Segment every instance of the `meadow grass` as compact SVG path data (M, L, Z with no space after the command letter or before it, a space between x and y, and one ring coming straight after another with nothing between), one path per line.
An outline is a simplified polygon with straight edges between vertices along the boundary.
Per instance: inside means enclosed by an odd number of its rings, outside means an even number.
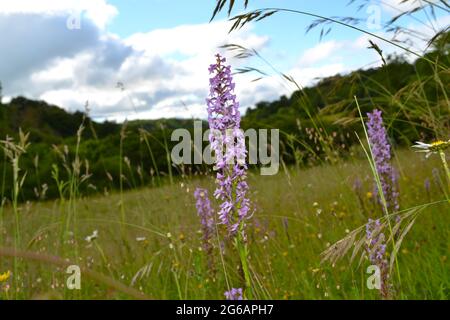
M78 232L64 239L63 250L59 250L62 208L59 201L21 203L18 208L21 219L21 249L43 256L33 260L26 257L19 258L21 267L17 287L12 283L9 291L0 290L0 299L11 298L17 289L16 299L36 298L125 299L137 297L125 289L112 285L109 281L115 281L155 299L224 299L223 291L240 285L239 260L230 253L229 247L221 245L221 238L214 242L216 271L213 275L208 269L207 258L201 248L201 226L196 212L193 191L199 186L206 188L212 195L215 179L207 175L178 181L173 184L102 196L76 199L76 225L71 226ZM333 165L323 165L305 169L287 167L274 176L260 176L258 170L249 173L250 196L256 209L248 228L249 266L255 299L380 299L378 291L366 287L368 261L363 259L360 265L346 256L335 264L321 263L321 253L354 229L366 223L368 218L380 218L383 214L373 200L373 179L370 167L362 154L357 153L353 158ZM410 150L397 150L394 162L400 174L400 198L401 210L428 204L419 214L415 223L403 242L397 258L402 283L394 282L394 298L415 299L448 299L450 278L448 228L450 208L447 200L445 175L437 156L426 159ZM62 252L61 260L67 257L73 262L110 279L82 276L82 290L66 290L66 267L44 257L57 256ZM4 207L3 247L14 247L14 208ZM14 270L14 258L1 256L0 270ZM84 239L98 229L98 238L90 242ZM363 182L360 191L353 190L356 178ZM431 182L429 190L423 184L427 177Z
M450 193L442 163L446 164L444 153L427 159L409 149L394 149L393 163L399 174L400 212L395 213L405 225L392 227L384 199L385 213L377 202L374 193L374 177L381 190L371 148L352 145L350 156L343 161L332 145L332 139L322 119L333 118L333 123L352 124L360 120L353 107L353 93L344 101L326 106L317 117L310 113L308 98L293 78L278 71L257 52L234 44L223 46L238 53L242 57L256 56L261 59L289 85L294 86L300 94L298 98L313 128L316 151L322 150L326 157L313 167L301 168L301 152L294 142L303 146L312 157L315 151L294 135L287 137L296 165L287 167L282 157L282 170L275 176L262 176L255 170L249 172L249 195L255 210L246 228L248 253L237 255L231 242L224 238L223 228L217 225L211 256L202 249L201 223L195 208L194 189L204 187L213 195L215 187L213 173L186 177L183 166L179 176L173 176L169 148L165 128L161 127L163 139L159 141L141 127L139 132L152 161L152 184L157 187L125 191L124 181L137 188L134 169L123 148L126 141L126 122L120 134L119 175L119 190L103 196L83 197L80 186L91 178L88 161L83 163L79 151L85 118L76 136L74 158L69 160L69 151L55 149L62 161L62 168L53 163L52 175L61 198L53 201L19 202L19 196L27 168L20 168L19 158L26 149L26 137L21 131L18 145L11 140L2 141L6 161L12 163L13 181L6 181L5 165L1 177L0 235L0 299L124 299L139 298L162 299L224 299L224 292L232 288L247 287L247 298L268 299L381 299L379 291L368 289L366 269L369 263L361 236L368 219L386 219L393 246L387 250L395 264L395 272L390 268L391 297L398 299L448 299L450 274L448 259L450 241L449 234ZM400 110L396 113L385 112L388 129L392 127L406 145L412 142L396 127L397 115L402 115L411 126L421 118L420 127L432 129L435 137L448 136L448 113L440 111L449 105L445 80L449 69L427 56L421 56L408 48L349 24L345 20L328 18L302 11L276 8L267 8L234 17L233 30L255 19L265 19L277 12L287 12L319 18L307 29L327 23L339 24L366 34L416 55L431 66L434 73L426 77L418 73L416 79L394 94L382 83L372 80L370 84L379 97L374 99L368 94L358 101L367 109L376 106L386 111L394 105ZM81 290L68 290L66 267L78 264L82 270ZM159 171L149 137L164 147L167 165L166 177ZM424 85L432 80L436 83L436 103L431 101ZM13 190L11 200L6 202L5 185L12 182ZM218 0L213 18L228 1ZM66 171L68 182L61 179L60 172ZM37 179L40 188L38 164L35 164ZM228 16L235 2L230 0ZM353 251L357 258L350 258Z

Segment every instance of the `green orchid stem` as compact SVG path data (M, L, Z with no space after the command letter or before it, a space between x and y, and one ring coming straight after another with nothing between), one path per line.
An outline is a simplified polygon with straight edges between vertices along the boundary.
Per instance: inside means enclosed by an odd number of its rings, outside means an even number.
M447 176L447 179L449 188L450 190L450 170L447 163L446 158L445 152L442 149L439 153L443 166Z
M250 274L247 261L248 257L248 251L247 246L245 243L241 232L238 232L237 238L236 241L237 249L238 249L241 262L241 266L244 274L245 284L245 295L249 300L253 299L253 295L251 285L251 281Z
M242 270L244 274L245 286L243 289L245 298L252 300L253 296L251 284L251 279L248 264L248 248L243 236L244 228L244 221L242 221L239 226L235 239L235 245L239 254L241 265ZM237 187L237 183L238 182L234 181L232 187L233 203L237 202L236 201ZM230 172L234 171L232 165L229 165L228 168ZM241 203L239 203L235 212L234 213L236 216Z

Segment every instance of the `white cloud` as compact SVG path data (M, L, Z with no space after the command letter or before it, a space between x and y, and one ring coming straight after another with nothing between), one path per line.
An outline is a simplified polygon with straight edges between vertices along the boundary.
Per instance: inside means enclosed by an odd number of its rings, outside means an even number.
M2 35L2 49L0 53L0 73L5 96L25 95L29 97L42 99L70 110L82 109L88 99L92 115L98 119L106 118L120 120L138 118L183 117L206 117L205 99L208 94L208 65L214 62L214 54L219 51L229 58L228 62L235 68L252 63L231 58L232 54L217 47L227 43L235 43L262 51L269 43L270 38L258 34L251 24L240 30L229 34L230 21L218 21L208 24L184 25L134 34L125 40L109 33L105 27L118 11L105 0L62 0L24 1L3 1L0 5L0 31ZM367 35L354 40L323 42L305 51L291 68L283 71L292 76L302 86L312 85L319 78L347 72L361 66L362 57L369 55ZM263 100L273 100L284 94L290 95L295 87L286 83L278 76L269 76L252 83L256 75L242 74L235 77L236 93L243 109ZM84 10L80 30L68 30L66 26L67 14L75 10ZM122 91L115 87L120 80L128 90ZM395 50L382 43L378 44L387 52ZM381 63L376 53L372 52L374 62Z
M145 33L137 33L128 38L125 42L137 50L142 50L154 54L165 55L178 53L179 54L189 56L195 56L199 54L207 54L217 51L217 47L224 44L235 41L245 41L246 46L258 49L267 43L268 39L266 36L258 36L252 33L252 27L250 26L229 34L228 31L231 25L229 21L217 21L219 22L191 25L182 25L172 28L155 30Z
M38 0L16 0L12 1L0 1L0 13L8 15L15 14L28 14L51 15L64 16L67 20L72 15L76 16L80 14L84 15L98 26L104 28L111 19L118 14L118 10L105 0Z
M94 37L89 38L85 46L75 47L72 51L60 50L39 64L31 53L33 67L25 70L24 75L15 81L14 91L7 95L24 94L42 99L70 110L82 109L88 99L92 115L98 119L106 118L120 120L138 118L184 117L206 117L205 99L208 94L208 65L214 62L214 54L219 51L229 58L228 63L232 64L234 69L249 62L232 58L230 53L217 47L227 43L236 43L261 51L269 42L269 38L255 33L251 25L228 35L229 21L220 21L207 24L187 25L135 34L125 40L92 27ZM307 50L299 60L299 64L286 72L295 78L298 83L304 86L314 83L318 77L330 76L347 70L338 57L329 57L345 44L334 41L329 41ZM260 101L277 99L282 94L288 95L296 88L287 84L277 76L267 76L256 82L252 82L256 75L242 74L235 77L237 95L242 107L242 111ZM45 34L36 23L36 27L28 31L27 36L34 37L38 34ZM119 81L124 83L127 90L123 92L114 87ZM50 25L59 18L45 16L44 20ZM6 82L5 89L11 87ZM44 45L50 47L50 42ZM61 37L62 44L65 38Z
M323 42L305 51L300 59L299 63L303 66L309 66L322 61L326 59L332 58L333 54L336 54L336 51L340 49L343 44L339 42L331 40L331 41Z
M336 74L345 72L350 70L342 63L336 63L332 64L328 64L318 67L311 67L303 68L299 67L292 69L288 74L293 77L298 84L304 87L312 85L316 82L321 78L332 76L336 75Z
M49 65L47 69L40 70L36 72L31 74L31 81L38 83L54 82L68 80L75 78L74 71L74 59L62 58L64 59L56 59Z
M220 21L209 24L189 25L137 34L127 39L121 39L96 28L88 18L84 21L91 26L84 42L74 41L73 34L83 40L83 28L79 30L68 30L60 27L61 16L55 16L31 14L14 14L0 15L0 31L13 21L16 25L25 25L31 20L36 22L32 29L22 28L23 33L10 36L10 45L15 51L0 52L0 58L8 63L9 76L2 79L6 96L22 95L42 99L70 110L82 109L88 99L93 116L99 119L105 118L121 120L126 118L149 117L156 118L174 116L179 117L206 116L205 99L208 93L208 65L214 62L214 54L219 51L218 46L227 43L240 43L259 50L269 41L267 37L255 35L250 27L228 36L229 22ZM20 44L24 36L39 45L37 50L33 52L26 50L25 42L21 48ZM127 90L123 92L115 87L119 81L124 83ZM233 66L239 65L240 61L231 59ZM52 43L59 43L58 50L53 47ZM256 101L248 100L250 104Z
M450 24L450 15L440 17L433 21L433 27L427 24L410 23L404 27L410 31L407 33L398 33L393 39L393 34L382 31L374 33L378 36L388 40L394 40L395 43L411 50L419 55L430 49L428 42L435 34L436 30L442 30ZM356 51L365 50L369 45L369 39L375 42L383 51L383 56L392 55L402 55L411 62L418 58L417 56L410 53L401 48L388 43L380 39L364 34L359 37L351 43L347 44L346 47ZM375 58L378 56L376 52L372 50L372 54Z
M409 11L417 8L426 4L422 1L416 0L382 0L381 5L385 11L394 15L396 15L402 12ZM439 1L432 0L428 0L431 2L437 2Z

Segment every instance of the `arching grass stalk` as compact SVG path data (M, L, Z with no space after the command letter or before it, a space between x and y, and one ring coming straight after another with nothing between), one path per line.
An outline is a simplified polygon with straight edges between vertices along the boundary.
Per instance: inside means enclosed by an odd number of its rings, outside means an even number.
M67 267L74 264L74 261L70 261L59 257L35 252L17 250L13 248L8 248L0 247L0 257L5 258L22 258L31 261L45 263L63 268ZM92 270L80 264L81 272L82 274L98 283L102 284L108 287L123 293L135 299L144 300L148 300L152 298L135 289L106 276L101 273Z
M259 21L279 12L291 13L303 15L312 17L331 23L337 24L355 30L359 32L373 37L377 39L387 43L400 49L419 58L422 58L427 61L439 67L440 69L445 70L445 66L433 61L427 57L423 57L421 54L395 42L371 32L345 22L339 20L335 18L331 18L309 12L304 11L285 8L260 8L244 14L234 16L229 20L234 21L234 23L229 31L230 32L241 28L245 25L255 20Z

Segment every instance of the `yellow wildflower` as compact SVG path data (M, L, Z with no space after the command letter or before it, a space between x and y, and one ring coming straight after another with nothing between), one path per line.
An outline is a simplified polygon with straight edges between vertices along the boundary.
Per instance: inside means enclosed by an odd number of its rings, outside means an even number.
M0 274L0 284L1 282L5 282L10 278L11 274L11 273L8 269L8 271L2 274Z

